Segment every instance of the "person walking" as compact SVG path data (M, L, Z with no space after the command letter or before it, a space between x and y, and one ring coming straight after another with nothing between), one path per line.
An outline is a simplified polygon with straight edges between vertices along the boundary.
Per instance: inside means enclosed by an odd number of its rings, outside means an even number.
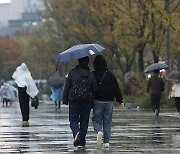
M111 132L112 123L113 105L114 100L119 103L122 108L123 106L123 99L119 85L115 76L112 72L108 70L107 65L106 59L101 55L97 55L94 60L93 64L94 68L94 72L93 72L96 79L97 85L97 89L95 93L94 99L92 120L94 129L97 135L97 145L102 145L104 142L104 147L109 147L110 136Z
M174 83L172 87L171 94L170 98L171 97L173 97L175 100L176 108L179 114L179 119L180 117L180 81L174 81Z
M59 88L57 88L51 87L51 94L50 98L54 101L55 107L56 112L59 108L60 110L60 108L62 97L64 86L63 86Z
M9 84L9 88L8 89L10 96L10 104L14 103L17 96L17 90L13 85Z
M149 80L147 86L147 93L150 93L151 95L151 101L152 109L154 112L156 117L158 117L160 110L160 104L161 94L164 90L164 82L162 78L160 77L159 76L159 70L154 70L154 74Z
M5 83L1 86L0 93L2 98L3 104L3 108L5 103L7 108L8 104L9 102L10 104L11 94L10 96L9 86L11 86L7 83Z
M93 92L95 91L96 87L96 82L94 76L90 71L88 65L89 61L89 57L84 57L79 59L78 60L79 64L69 72L68 76L66 79L63 96L63 104L69 104L69 115L70 127L72 131L73 135L74 141L73 143L75 147L82 148L84 148L86 143L86 139L85 138L87 133L89 120L89 117L92 106L93 98Z
M15 81L18 87L18 97L20 105L21 112L22 116L22 124L28 124L29 118L29 110L30 112L29 103L30 97L33 98L35 98L39 92L31 75L31 74L28 69L25 63L22 63L21 65L17 67L15 72L13 73L12 77Z

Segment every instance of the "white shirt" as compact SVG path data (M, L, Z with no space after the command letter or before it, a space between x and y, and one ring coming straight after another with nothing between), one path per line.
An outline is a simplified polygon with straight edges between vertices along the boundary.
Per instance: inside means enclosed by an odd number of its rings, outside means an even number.
M176 97L180 97L180 82L176 82L176 84L175 82L172 88L173 93L174 91L174 96Z

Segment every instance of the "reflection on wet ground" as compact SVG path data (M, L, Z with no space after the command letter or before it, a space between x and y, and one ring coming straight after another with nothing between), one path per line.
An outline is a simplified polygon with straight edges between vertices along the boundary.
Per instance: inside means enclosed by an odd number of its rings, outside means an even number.
M146 153L150 154L169 153L177 154L180 153L180 126L179 124L180 120L177 115L176 111L167 112L162 110L158 119L154 117L151 111L145 111L123 110L115 108L113 115L113 125L112 130L111 141L109 149L101 147L97 147L95 142L96 136L93 130L91 119L87 137L87 142L86 149L80 151L74 147L73 147L72 143L73 141L71 132L69 127L68 116L68 106L62 106L60 111L56 112L54 110L54 106L53 102L48 101L44 101L37 110L31 107L30 121L28 126L21 126L21 117L19 108L18 103L13 104L13 106L4 108L0 105L0 153L44 153L50 154L57 153L90 153L105 154L103 153L112 154L121 153L126 154L133 153L137 154Z

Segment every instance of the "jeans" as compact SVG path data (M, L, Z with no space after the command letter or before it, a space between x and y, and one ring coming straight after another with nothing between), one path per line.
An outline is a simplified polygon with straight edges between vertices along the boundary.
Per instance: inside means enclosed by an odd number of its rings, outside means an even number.
M85 138L87 133L89 121L90 112L92 107L92 103L90 102L80 102L70 101L69 104L69 115L70 127L73 133L73 135L74 139L76 135L79 131L80 134L80 138L79 145L85 146L86 143Z
M93 109L93 115L92 120L95 132L98 133L100 131L104 132L103 133L103 137L104 143L109 143L111 130L112 124L112 117L113 107L113 103L112 101L103 103L104 102L99 103L101 102L95 100L94 102Z

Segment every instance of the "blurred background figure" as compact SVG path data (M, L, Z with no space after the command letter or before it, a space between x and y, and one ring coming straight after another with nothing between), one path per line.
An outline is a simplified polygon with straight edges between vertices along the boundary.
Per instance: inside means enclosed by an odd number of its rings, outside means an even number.
M2 99L3 105L4 108L5 103L7 107L9 102L10 105L10 100L11 96L9 90L9 86L11 86L7 83L5 83L1 86L0 93Z
M17 97L18 92L17 91L17 90L13 85L9 84L8 93L9 91L10 97L10 104L14 103Z
M180 117L180 81L174 81L171 92L170 97L174 98L175 100L175 102L176 108L179 114L179 119Z
M60 106L62 98L62 92L63 94L65 80L59 76L59 72L57 71L56 71L54 76L49 77L49 80L48 78L47 82L51 88L50 87L51 91L51 94L50 99L54 102L55 106L55 108L56 112L59 108L60 110Z
M161 94L164 90L164 82L162 78L160 76L159 78L159 73L160 73L159 69L155 69L157 70L154 70L154 75L149 79L147 87L147 93L150 93L151 97L151 102L152 108L154 112L156 117L158 117L160 110L160 104Z
M54 100L55 106L55 110L58 111L56 110L60 109L61 101L62 101L62 97L64 86L60 86L62 87L55 89L57 88L51 87L51 94L50 98L51 98L53 102Z
M168 75L168 79L172 81L173 85L172 84L172 88L170 92L170 96L168 97L173 98L175 99L176 108L179 114L179 119L180 117L180 71L172 70Z

